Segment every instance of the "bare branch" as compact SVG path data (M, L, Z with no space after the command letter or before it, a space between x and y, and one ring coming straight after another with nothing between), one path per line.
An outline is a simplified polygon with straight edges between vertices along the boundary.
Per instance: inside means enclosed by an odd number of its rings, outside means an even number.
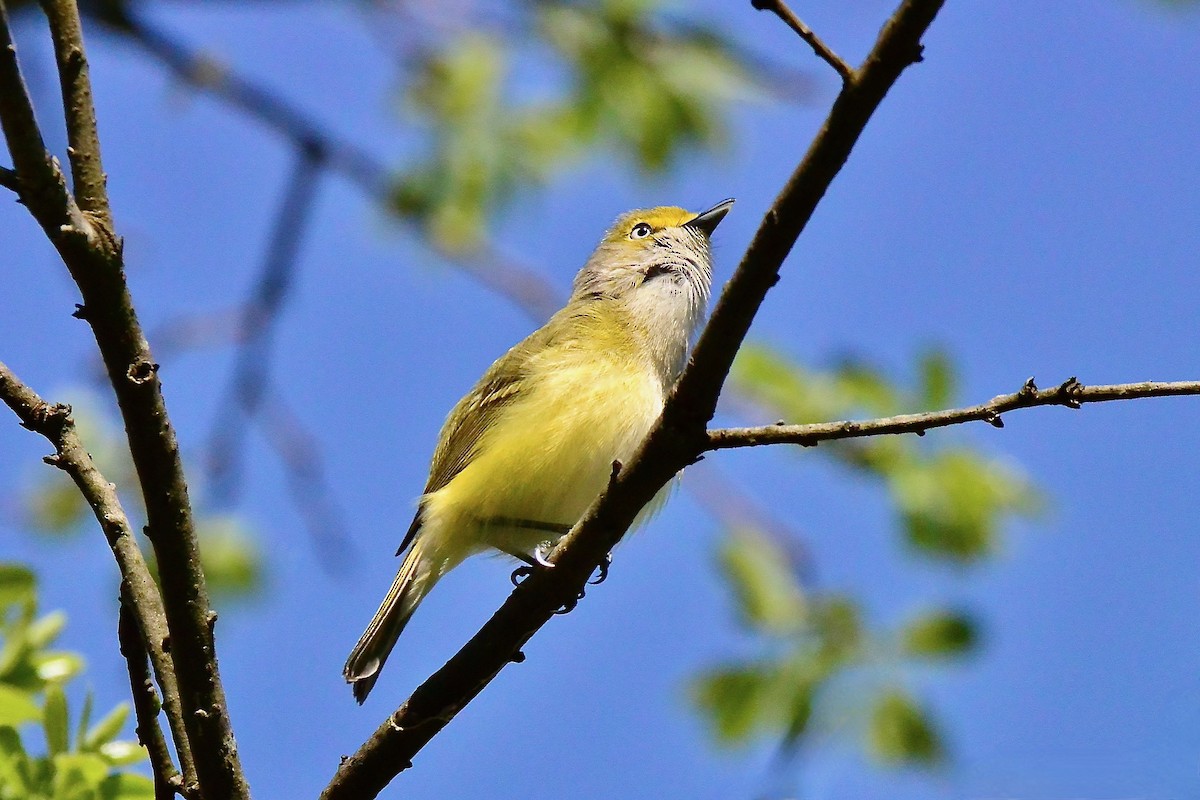
M111 230L112 220L106 188L106 178L101 167L100 146L96 125L87 60L83 48L83 38L78 8L73 0L40 0L40 4L49 21L59 74L68 141L68 158L71 165L74 195L81 209L97 218L104 227Z
M237 755L216 659L211 627L214 621L198 551L192 511L175 432L169 420L154 360L137 318L124 276L121 241L99 216L84 217L68 190L58 165L46 154L21 75L3 7L0 0L0 118L20 182L22 199L55 246L81 292L84 301L76 314L91 325L121 412L147 512L147 534L154 548L164 590L163 597L184 720L195 761L198 780L206 796L242 800L250 795ZM83 125L94 129L94 110L87 103L78 111ZM83 49L83 42L68 38L63 43L67 51ZM66 83L88 82L85 72Z
M184 725L172 656L166 649L169 636L162 600L144 559L114 486L100 473L77 434L68 406L47 403L0 362L0 398L18 417L24 427L45 437L55 448L57 454L46 458L47 462L63 471L72 479L91 508L112 550L122 577L122 607L128 606L134 614L163 696L163 705L188 783L195 781L190 745Z
M902 415L865 421L847 421L800 425L779 425L739 428L714 429L708 432L708 450L776 444L816 445L820 442L883 435L911 433L922 435L930 429L974 421L984 421L996 427L1003 427L1002 414L1013 410L1051 405L1079 408L1081 404L1166 396L1200 395L1200 381L1182 382L1148 382L1108 385L1084 386L1072 378L1053 389L1039 390L1031 379L1016 393L998 396L985 403L965 408Z
M157 721L160 702L147 666L147 654L138 625L134 606L125 599L126 590L123 584L118 621L118 634L120 650L127 662L136 721L136 731L139 741L147 751L152 771L155 790L155 800L172 800L177 790L182 794L184 781L175 768L162 731Z
M660 420L630 464L622 470L617 463L609 487L550 555L556 568L537 571L521 584L476 635L377 729L359 751L345 760L321 796L326 800L374 797L508 662L524 660L519 648L561 608L572 608L590 575L625 532L637 514L679 469L695 460L707 440L705 429L732 361L761 302L778 278L779 268L879 103L904 69L920 57L920 39L942 5L941 0L906 0L887 23L861 71L844 87L820 133L763 222L704 331L690 363L671 394Z
M16 187L10 185L7 179L5 185L15 189L23 202L34 214L50 239L57 245L66 237L90 234L90 226L84 218L70 193L58 163L46 149L18 63L16 47L11 34L4 0L0 0L0 122L13 163ZM57 225L50 224L50 218L63 221Z
M0 167L0 186L19 193L20 189L19 179L15 171L4 167Z
M834 69L846 84L852 82L855 77L855 70L827 46L802 20L797 17L784 0L751 0L752 6L758 10L768 10L774 13L805 41L817 55Z

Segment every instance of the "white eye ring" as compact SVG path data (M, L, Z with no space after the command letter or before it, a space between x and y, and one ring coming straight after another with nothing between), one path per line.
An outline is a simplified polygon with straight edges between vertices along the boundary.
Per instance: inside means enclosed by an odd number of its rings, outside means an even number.
M633 227L629 235L631 239L640 239L645 238L651 234L653 229L647 222L640 222Z

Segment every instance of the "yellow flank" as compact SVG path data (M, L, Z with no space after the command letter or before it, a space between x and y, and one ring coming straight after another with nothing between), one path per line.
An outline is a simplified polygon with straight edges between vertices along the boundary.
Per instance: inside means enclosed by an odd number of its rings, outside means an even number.
M442 556L452 563L489 546L508 552L529 552L542 541L555 538L552 532L495 521L522 520L570 527L607 484L613 459L627 461L655 421L664 403L662 379L647 365L636 361L612 359L609 348L596 349L594 340L583 348L572 342L540 353L534 368L536 385L523 387L523 400L506 408L479 444L478 456L443 488L425 498L425 534L428 540L442 539Z

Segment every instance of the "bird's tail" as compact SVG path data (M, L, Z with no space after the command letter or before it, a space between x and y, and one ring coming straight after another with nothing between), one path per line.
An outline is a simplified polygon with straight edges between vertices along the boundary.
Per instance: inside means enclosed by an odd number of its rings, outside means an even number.
M436 560L428 558L417 541L408 551L384 600L358 642L351 652L343 669L343 674L347 682L351 683L354 696L358 703L363 703L377 680L379 672L414 611L444 572L436 568Z

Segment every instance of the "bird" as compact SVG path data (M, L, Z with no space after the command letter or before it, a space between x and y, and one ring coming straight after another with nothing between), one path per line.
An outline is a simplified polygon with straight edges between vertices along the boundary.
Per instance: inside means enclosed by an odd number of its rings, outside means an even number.
M365 701L405 626L437 581L469 556L493 549L532 565L546 564L543 554L576 523L609 480L614 461L627 462L657 420L707 309L712 279L711 235L735 202L729 198L698 214L673 206L633 210L618 217L575 278L568 303L539 328L500 357L449 414L441 430L415 516L396 554L404 558L384 599L345 663L343 674L359 704Z

